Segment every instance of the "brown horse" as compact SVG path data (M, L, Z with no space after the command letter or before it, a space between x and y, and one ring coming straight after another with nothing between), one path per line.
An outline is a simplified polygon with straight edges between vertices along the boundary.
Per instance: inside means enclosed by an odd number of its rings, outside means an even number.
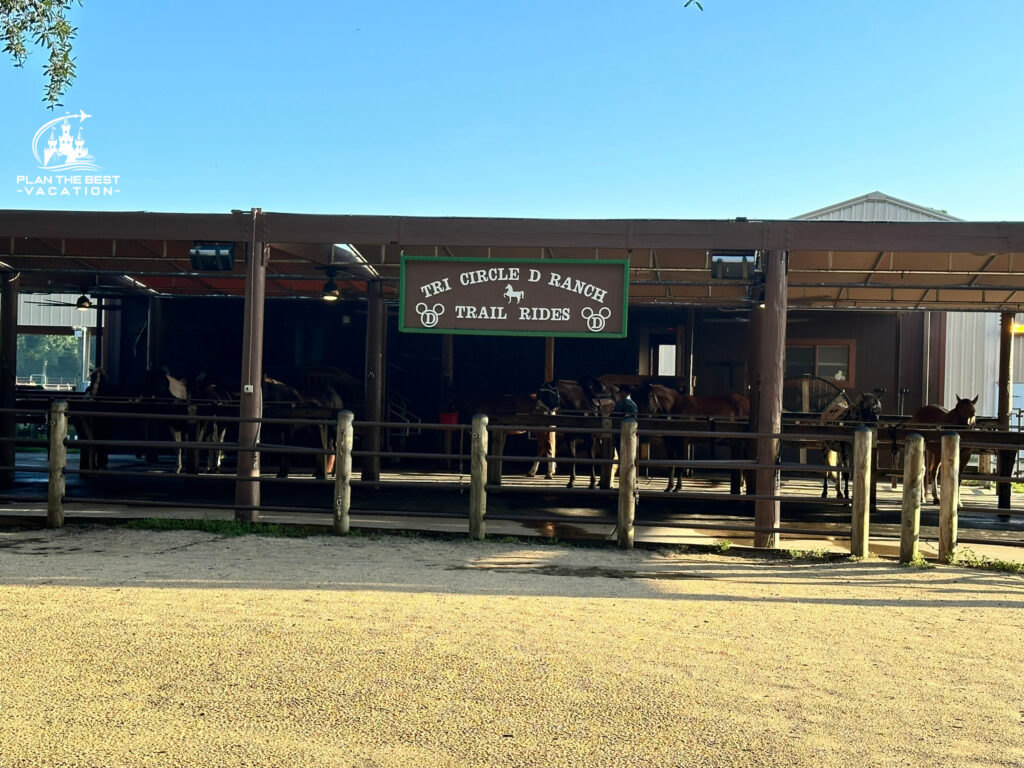
M567 380L555 380L544 383L536 394L536 403L535 412L547 415L568 411L587 416L610 416L615 405L617 388L594 379L583 377L581 381ZM567 435L566 441L573 460L577 457L578 447L581 442L591 458L595 458L604 447L603 438L595 439L593 435L574 435ZM570 465L570 477L567 488L574 487L576 476L576 464L574 460ZM596 469L591 463L590 480L590 488L596 487Z
M661 413L689 418L714 417L736 420L745 420L749 418L750 404L747 398L734 394L701 397L685 394L667 386L652 383L644 385L638 393L638 403L652 415ZM674 461L685 460L692 437L664 436L663 442L668 459ZM671 466L666 491L681 491L683 471L676 479L676 466ZM742 448L738 450L733 440L730 445L733 456L742 455Z
M481 413L491 416L498 414L503 415L527 414L535 411L536 401L536 394L523 395L507 394L491 395L478 392L477 393L460 398L459 414L465 423L471 422L473 415ZM554 433L536 430L535 434L537 442L536 458L530 469L526 473L526 477L535 477L542 462L546 464L545 479L552 479L556 468L554 452ZM505 434L522 435L525 431L510 431Z
M957 404L949 411L937 405L926 405L916 411L910 419L910 424L974 428L976 420L976 404L979 396L972 399L962 398L956 394ZM928 493L930 486L933 503L938 503L936 476L941 457L941 446L938 439L926 441L925 451L924 493ZM960 461L961 471L969 460L972 452L970 448L960 449Z
M333 387L327 384L321 384L306 388L300 392L303 405L328 410L324 415L329 421L316 426L316 434L311 442L328 452L314 459L314 477L323 478L334 474L336 455L337 428L336 423L338 415L344 406L343 399Z

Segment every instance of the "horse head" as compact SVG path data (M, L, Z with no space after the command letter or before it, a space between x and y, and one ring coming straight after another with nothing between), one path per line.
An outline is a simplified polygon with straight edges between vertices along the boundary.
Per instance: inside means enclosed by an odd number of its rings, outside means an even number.
M551 381L543 384L536 394L536 401L535 412L541 413L545 415L555 414L561 405L557 382Z
M650 384L648 388L648 405L649 413L654 414L661 412L667 413L671 411L671 402L668 388L657 384Z
M178 378L172 375L168 370L167 366L163 366L163 371L166 377L168 390L173 398L177 400L186 401L191 400L191 388L187 380Z
M956 415L956 422L965 426L974 427L976 420L976 410L975 406L979 398L976 394L974 399L962 398L958 394L956 395L957 403L949 413Z
M851 410L851 415L855 420L867 423L877 424L882 412L882 408L880 400L877 396L871 393L863 393L856 404Z
M98 396L106 390L108 379L105 370L97 366L90 374L89 381L91 382L85 391L88 396L93 397Z

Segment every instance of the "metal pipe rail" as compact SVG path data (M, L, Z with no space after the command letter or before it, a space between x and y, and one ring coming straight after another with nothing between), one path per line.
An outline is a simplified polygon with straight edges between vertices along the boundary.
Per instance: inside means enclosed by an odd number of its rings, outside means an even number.
M67 476L96 477L151 477L170 478L194 481L198 480L202 482L215 481L229 481L233 482L240 481L258 481L259 478L244 477L239 478L234 475L210 473L204 474L193 474L181 472L165 471L155 471L151 469L140 470L78 469L66 467L64 473Z
M0 443L13 443L17 446L22 447L49 447L49 440L33 438L5 437L0 437Z

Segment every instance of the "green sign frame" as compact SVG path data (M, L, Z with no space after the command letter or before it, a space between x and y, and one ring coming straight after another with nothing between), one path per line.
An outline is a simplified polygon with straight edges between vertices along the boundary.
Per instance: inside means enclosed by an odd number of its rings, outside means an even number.
M400 269L399 312L399 331L406 333L497 336L522 336L568 338L599 338L610 339L627 338L628 332L629 260L544 259L536 258L508 259L496 259L465 257L440 257L409 255L402 254ZM410 316L418 321L423 319L410 306L414 297L409 296L408 272L426 261L432 265L449 264L453 266L452 274L471 265L478 265L483 271L521 268L534 271L562 265L608 273L613 268L621 269L621 329L605 331L603 321L595 321L601 324L602 330L559 331L555 326L545 326L537 330L520 328L477 328L427 327L409 322ZM452 291L449 280L445 292ZM577 324L587 322L580 319ZM506 290L513 290L509 284ZM616 283L620 276L615 275Z

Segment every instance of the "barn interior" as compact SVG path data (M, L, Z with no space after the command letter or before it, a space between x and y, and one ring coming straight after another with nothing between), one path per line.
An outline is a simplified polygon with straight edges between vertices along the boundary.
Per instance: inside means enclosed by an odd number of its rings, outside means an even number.
M453 379L455 392L528 393L551 377L663 375L697 395L746 391L751 385L750 328L764 300L755 254L783 245L787 253L786 375L820 374L853 391L884 391L887 413L909 412L928 401L941 401L942 310L1019 312L1024 278L1018 271L1020 225L963 223L603 221L490 220L301 215L235 211L230 214L50 213L11 211L0 213L5 298L20 293L81 293L105 304L98 332L97 361L114 380L128 387L150 368L165 365L180 376L205 375L237 389L244 354L248 256L254 247L266 247L265 276L258 299L264 308L262 358L265 373L285 381L319 372L333 381L360 416L366 397L368 308L378 290L387 324L381 338L387 363L383 378L387 407L428 421L447 408L445 372ZM460 336L431 338L398 333L394 317L401 254L488 258L624 259L630 264L628 337L616 340ZM721 265L738 254L750 254L751 264L733 275ZM323 301L328 285L337 301Z

